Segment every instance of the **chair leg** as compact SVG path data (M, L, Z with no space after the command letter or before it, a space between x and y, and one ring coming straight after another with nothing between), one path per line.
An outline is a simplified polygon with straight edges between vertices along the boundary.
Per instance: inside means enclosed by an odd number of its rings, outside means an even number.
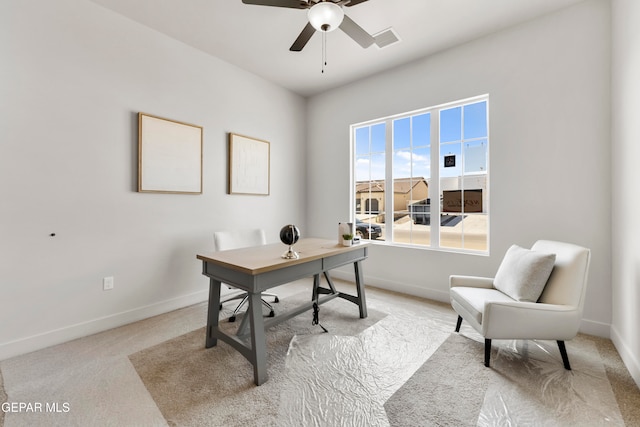
M491 344L491 339L485 339L485 359L484 363L486 367L489 367L490 365Z
M269 309L269 317L275 317L275 313L273 308L266 300L262 299L261 300L262 304Z
M269 296L274 298L274 303L279 303L279 299L277 295L278 294L270 293L263 292L262 295L262 297Z
M233 313L229 318L229 322L235 322L237 315L245 304L248 302L248 294L246 294L242 300L235 309ZM273 308L265 299L261 299L263 305L269 309L269 317L274 317L275 313ZM272 296L275 297L274 303L280 302L276 294L267 294L263 293L262 295Z
M236 295L232 294L232 295L228 297L222 298L221 299L220 303L223 304L230 301L235 300L240 300L244 298L246 294L246 292L241 292L243 293L235 294Z
M462 318L459 314L458 317L455 332L459 332L461 325L463 319Z
M562 341L558 340L557 342L562 358L564 366L566 370L571 370L571 369L564 341Z
M229 322L235 322L237 314L239 313L241 309L248 301L248 294L244 294L246 295L244 297L235 309L231 316L229 318Z

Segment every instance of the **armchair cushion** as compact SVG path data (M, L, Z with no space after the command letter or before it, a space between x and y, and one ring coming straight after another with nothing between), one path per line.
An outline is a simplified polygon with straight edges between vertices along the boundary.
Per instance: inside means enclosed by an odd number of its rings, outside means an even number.
M507 251L494 279L494 287L517 301L536 302L542 293L553 269L556 255L531 250L520 247L516 245L512 245Z
M454 306L458 305L467 313L479 324L483 324L483 315L486 302L513 302L513 299L498 290L494 289L471 287L455 287L450 290L451 301Z

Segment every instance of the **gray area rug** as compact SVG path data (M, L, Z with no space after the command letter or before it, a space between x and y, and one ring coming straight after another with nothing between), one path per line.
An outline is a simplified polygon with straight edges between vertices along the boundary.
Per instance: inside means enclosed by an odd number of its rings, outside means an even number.
M428 315L387 315L370 307L368 319L359 319L357 306L338 298L321 307L320 323L331 331L326 335L319 326L312 325L312 312L304 313L270 329L267 334L269 381L258 387L254 385L252 365L223 341L211 349L204 349L204 327L130 355L130 360L168 424L174 426L445 426L544 425L549 426L582 425L626 425L617 407L623 392L613 390L595 342L578 337L566 344L574 371L564 371L555 342L497 340L494 344L491 369L483 366L483 341L473 332L451 333L452 326ZM286 311L287 305L306 300L300 295L279 304L276 311ZM238 325L222 321L221 327L230 332ZM639 400L636 395L628 404Z
M320 327L312 325L312 312L306 312L269 329L267 336L268 369L269 381L258 387L253 384L253 370L251 364L230 346L219 341L217 346L209 349L204 349L205 337L204 327L129 356L129 358L169 425L176 426L268 426L277 424L282 377L287 353L292 337L325 333ZM357 306L340 298L320 306L320 324L336 335L356 335L385 317L383 313L369 309L367 319L359 319ZM287 307L305 300L303 295L289 298L276 305L276 311L285 312ZM229 332L235 329L241 320L241 316L234 324L221 320L220 327Z
M474 339L464 335L452 334L429 359L384 405L391 426L470 426L487 427L499 425L530 426L625 426L596 344L578 338L567 343L572 365L572 371L564 370L555 341L513 340L498 340L492 349L491 368L483 367L484 343L473 333Z
M483 344L453 333L429 359L384 405L391 426L403 427L408 426L476 426L478 415L481 410L489 380L489 370L479 368L478 364L483 360L484 350Z

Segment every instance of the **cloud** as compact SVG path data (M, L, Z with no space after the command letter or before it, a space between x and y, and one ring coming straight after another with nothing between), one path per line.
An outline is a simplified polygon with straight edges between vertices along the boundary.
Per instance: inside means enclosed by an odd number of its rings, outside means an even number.
M405 161L421 162L419 161L425 162L429 161L429 157L424 155L416 154L418 153L413 152L413 154L409 151L400 151L395 153L395 158L398 159L407 160Z

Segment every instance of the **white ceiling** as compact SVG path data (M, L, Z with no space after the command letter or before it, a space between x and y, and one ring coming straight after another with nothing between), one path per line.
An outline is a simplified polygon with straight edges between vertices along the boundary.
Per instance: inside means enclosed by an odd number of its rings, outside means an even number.
M583 0L370 0L352 7L344 7L345 13L372 35L392 26L402 41L382 49L374 46L364 49L339 30L327 34L327 66L322 74L322 36L316 32L302 52L290 52L289 48L307 22L306 10L242 4L242 0L90 0L129 18L280 85L304 96L309 96L426 56L450 47L566 7Z

